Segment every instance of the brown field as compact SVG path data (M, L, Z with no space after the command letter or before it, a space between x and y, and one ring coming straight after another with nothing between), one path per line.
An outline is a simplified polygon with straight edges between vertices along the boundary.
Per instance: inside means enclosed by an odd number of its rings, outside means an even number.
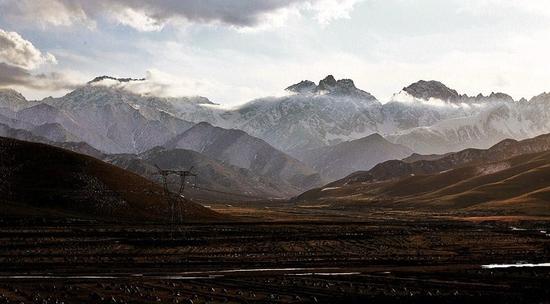
M255 208L249 203L240 206L211 206L216 210L236 216L248 216L238 223L200 224L179 225L172 231L168 225L119 224L41 220L3 220L0 225L0 303L335 303L395 302L406 303L455 303L491 301L502 303L520 303L547 302L550 298L550 272L548 267L485 269L480 265L523 262L544 263L550 262L550 237L540 230L550 230L550 222L542 218L461 218L455 215L417 214L386 210L371 210L370 215L326 210L292 208L283 204L270 208L260 205ZM266 217L262 222L258 215Z
M313 189L295 198L296 204L321 205L328 205L332 208L342 207L355 208L391 207L403 210L424 210L434 212L460 212L472 214L544 216L550 216L550 189L547 184L550 177L550 153L547 151L538 153L524 154L500 161L490 163L469 165L439 172L407 176L379 181L363 181L347 178L330 184L323 188Z

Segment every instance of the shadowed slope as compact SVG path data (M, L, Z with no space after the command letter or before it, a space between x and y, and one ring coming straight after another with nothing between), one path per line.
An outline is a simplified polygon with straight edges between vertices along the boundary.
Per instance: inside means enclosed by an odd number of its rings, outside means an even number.
M201 122L164 144L167 149L184 149L198 152L208 157L237 167L246 169L258 176L271 180L284 193L294 195L322 184L321 178L315 171L299 161L276 149L263 140L252 136L243 131L235 129L224 129L205 122Z
M284 189L279 189L276 184L271 183L269 179L265 179L243 168L239 168L216 160L194 151L182 149L168 149L157 147L138 155L121 154L117 155L109 155L103 160L157 182L162 181L155 164L164 169L185 170L192 168L198 176L198 189L188 186L185 193L186 197L206 199L210 201L245 200L258 199L258 197L277 197L283 193ZM173 186L177 188L179 184L174 176ZM238 196L228 196L227 193L234 193ZM221 191L225 193L219 193L208 190Z
M376 133L356 140L349 141L326 147L304 151L299 158L301 160L317 171L327 180L334 180L342 178L358 170L366 170L370 169L377 164L392 159L399 159L411 155L413 151L404 146L391 143L385 139L380 135Z
M449 164L450 160L457 160L457 155L448 155L440 160L416 162L415 173L403 174L406 163L392 162L392 169L400 173L393 176L389 173L378 179L371 176L367 179L358 179L357 175L363 175L367 173L357 173L320 189L309 191L298 197L297 201L332 203L363 203L370 206L400 208L428 209L440 211L471 211L495 214L511 214L550 215L550 152L545 149L548 135L520 142L505 141L488 150L474 150L479 157L470 159L466 164L457 161L456 168L433 172L438 163ZM514 155L523 151L527 152L505 159L505 155ZM541 152L528 153L539 149L545 150ZM470 150L467 155L473 155Z
M501 160L528 153L535 153L550 150L550 134L545 134L533 138L520 141L509 139L504 140L485 150L479 149L466 149L458 152L445 154L440 157L433 160L425 159L415 156L421 160L411 162L409 159L401 160L392 160L377 165L368 171L361 171L353 173L341 180L333 184L339 184L359 182L373 182L404 177L414 175L435 173L452 169L469 164L486 163Z
M41 210L91 218L98 218L118 220L164 220L168 218L168 198L164 195L161 187L135 174L87 156L43 144L26 142L0 137L0 175L3 177L0 182L0 202L6 206L6 210L11 210L13 214L4 211L4 216L23 215L42 216ZM218 219L218 214L190 201L184 201L184 219L188 221L200 221Z

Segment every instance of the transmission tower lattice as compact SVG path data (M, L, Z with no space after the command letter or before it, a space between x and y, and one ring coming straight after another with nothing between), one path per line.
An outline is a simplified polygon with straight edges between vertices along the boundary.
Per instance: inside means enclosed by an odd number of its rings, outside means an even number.
M193 178L193 182L192 187L197 189L197 174L192 171L194 167L192 167L188 170L166 170L162 169L157 165L155 165L158 170L157 174L161 176L162 178L164 192L164 196L168 198L170 203L169 209L170 213L170 220L172 231L177 220L180 224L183 220L183 217L186 212L186 207L185 200L183 195L187 181L187 178ZM170 191L169 187L170 183L169 178L171 176L179 176L179 184L177 188L178 189L177 193Z

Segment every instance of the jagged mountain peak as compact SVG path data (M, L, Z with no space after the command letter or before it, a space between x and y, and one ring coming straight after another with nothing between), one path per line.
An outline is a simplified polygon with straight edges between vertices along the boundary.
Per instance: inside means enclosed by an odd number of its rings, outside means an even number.
M324 78L324 79L320 81L317 87L317 91L331 91L337 84L337 82L333 75L329 75Z
M438 81L432 80L427 81L421 80L412 84L407 87L403 88L403 92L404 91L416 98L427 100L431 98L435 98L446 101L453 101L458 99L461 97L455 89L451 89L444 84Z
M220 105L218 104L213 102L209 99L207 97L201 96L190 96L186 97L173 97L165 98L169 101L176 104L182 102L186 103L190 103L198 105L206 105L204 104L211 105Z
M307 80L303 80L298 83L292 85L286 88L285 90L292 92L299 93L310 93L314 91L316 87L316 84L312 81Z
M145 81L145 78L120 78L104 75L96 77L95 78L88 82L88 84L96 83L100 82L104 80L112 80L120 82L140 81Z
M510 102L514 102L514 99L509 95L505 93L499 92L491 92L489 95L485 96L481 93L476 96L475 99L477 101L494 101L496 100Z
M336 80L333 75L327 75L324 79L320 80L317 86L313 81L307 80L303 80L286 88L287 91L300 94L313 94L339 96L348 96L362 98L370 100L375 100L376 98L366 91L361 90L356 87L352 79L342 79Z
M471 97L465 94L460 94L455 90L448 87L441 82L433 80L425 81L427 80L421 80L403 88L403 91L417 99L428 100L432 98L448 102L484 102L497 101L514 102L514 99L510 95L500 92L492 92L486 96L480 93L476 96Z

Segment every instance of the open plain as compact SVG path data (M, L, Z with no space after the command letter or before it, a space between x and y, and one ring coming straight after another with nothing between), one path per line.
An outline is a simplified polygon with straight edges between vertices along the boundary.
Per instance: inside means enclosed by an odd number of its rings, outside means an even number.
M91 221L57 221L50 219L3 219L0 228L0 303L233 303L362 303L375 302L456 303L494 301L501 303L545 303L550 297L550 269L548 263L550 259L550 221L544 218L496 217L463 219L451 216L406 213L372 210L370 218L359 219L348 214L331 217L328 210L314 218L299 215L299 211L289 207L270 209L280 220L285 213L288 219L275 221L249 217L239 221L209 224L164 225L136 223L114 224ZM232 207L241 216L248 208L232 206L216 210L228 213Z

